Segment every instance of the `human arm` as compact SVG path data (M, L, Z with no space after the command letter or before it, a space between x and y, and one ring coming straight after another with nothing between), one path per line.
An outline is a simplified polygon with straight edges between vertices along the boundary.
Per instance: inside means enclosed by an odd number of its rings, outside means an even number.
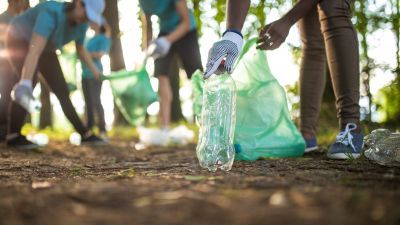
M231 73L233 72L233 66L239 55L242 48L243 42L243 37L241 33L242 28L250 5L250 0L230 0L227 4L227 29L224 33L222 39L214 44L212 48L210 49L204 77L206 79L214 73L219 74L226 72Z
M257 48L264 50L273 50L279 47L286 39L289 33L290 29L298 20L302 18L309 13L312 8L316 6L320 0L299 0L291 10L281 18L265 26L261 29L257 43Z
M188 33L190 29L190 20L189 11L186 4L186 0L176 0L175 7L176 12L179 16L179 23L175 29L171 32L168 35L157 38L154 42L156 46L156 48L153 55L157 55L160 57L167 55L170 49L171 45L175 42L180 39Z
M95 78L95 79L99 79L101 75L100 71L97 69L93 62L93 60L88 52L84 47L83 45L77 44L76 45L76 49L78 56L82 62L86 64L89 69L92 73Z

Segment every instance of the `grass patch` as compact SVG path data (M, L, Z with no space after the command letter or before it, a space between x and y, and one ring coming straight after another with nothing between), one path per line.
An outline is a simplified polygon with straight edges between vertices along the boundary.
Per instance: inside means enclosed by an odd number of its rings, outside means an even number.
M124 178L128 178L135 177L136 173L137 172L133 169L135 168L128 168L130 169L122 170L117 173L118 177Z
M81 176L86 170L87 169L81 166L75 166L70 170L70 174L75 177L76 176Z

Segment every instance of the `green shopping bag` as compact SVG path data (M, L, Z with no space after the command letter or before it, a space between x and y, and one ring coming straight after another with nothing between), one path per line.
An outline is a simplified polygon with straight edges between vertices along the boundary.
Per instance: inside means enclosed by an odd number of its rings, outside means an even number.
M234 140L236 152L235 160L256 160L260 158L271 157L297 157L303 155L305 147L304 141L301 135L290 118L285 91L272 74L268 65L266 53L267 52L255 49L256 38L247 41L239 58L232 76L235 81L237 89L236 116L235 136ZM195 100L199 98L195 94L201 92L202 86L198 78L203 75L197 71L192 77L194 98L194 112L197 113L201 107L201 102ZM196 114L197 118L201 114Z
M153 89L150 82L149 75L145 68L146 63L143 63L143 66L139 70L135 71L129 71L123 70L116 72L111 73L111 75L102 77L103 80L109 80L111 85L113 95L117 106L126 120L133 125L137 125L142 123L145 118L147 107L158 99L157 93Z

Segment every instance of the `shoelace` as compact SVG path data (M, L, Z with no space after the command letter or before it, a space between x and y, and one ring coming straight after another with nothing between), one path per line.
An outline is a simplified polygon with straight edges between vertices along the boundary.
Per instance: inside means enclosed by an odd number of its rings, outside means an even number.
M339 133L336 138L336 142L342 143L343 144L347 146L350 145L355 151L355 148L352 142L353 138L353 136L351 133L351 131L355 130L357 127L358 126L354 123L348 123L346 126L345 130Z

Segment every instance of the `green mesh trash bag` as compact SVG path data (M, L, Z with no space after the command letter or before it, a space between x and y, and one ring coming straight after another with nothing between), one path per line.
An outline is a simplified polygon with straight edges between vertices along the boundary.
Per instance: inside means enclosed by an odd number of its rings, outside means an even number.
M139 125L144 121L147 109L147 108L151 103L156 102L158 98L157 93L153 89L150 82L149 75L145 68L145 62L140 69L136 71L128 71L124 70L115 72L108 76L103 76L103 80L109 80L111 85L113 95L117 106L126 120L133 125Z
M255 48L256 39L251 39L244 45L242 53L237 62L236 67L232 76L237 87L236 118L235 134L234 139L236 153L235 160L256 160L260 158L266 158L297 157L303 155L305 147L304 141L300 133L290 118L285 91L272 74L268 65L266 52ZM192 78L192 82L199 82L198 77L202 75L195 73ZM199 93L195 89L201 87L201 84L193 84L194 94ZM199 108L199 102L194 101L194 108ZM198 109L193 112L197 113Z

